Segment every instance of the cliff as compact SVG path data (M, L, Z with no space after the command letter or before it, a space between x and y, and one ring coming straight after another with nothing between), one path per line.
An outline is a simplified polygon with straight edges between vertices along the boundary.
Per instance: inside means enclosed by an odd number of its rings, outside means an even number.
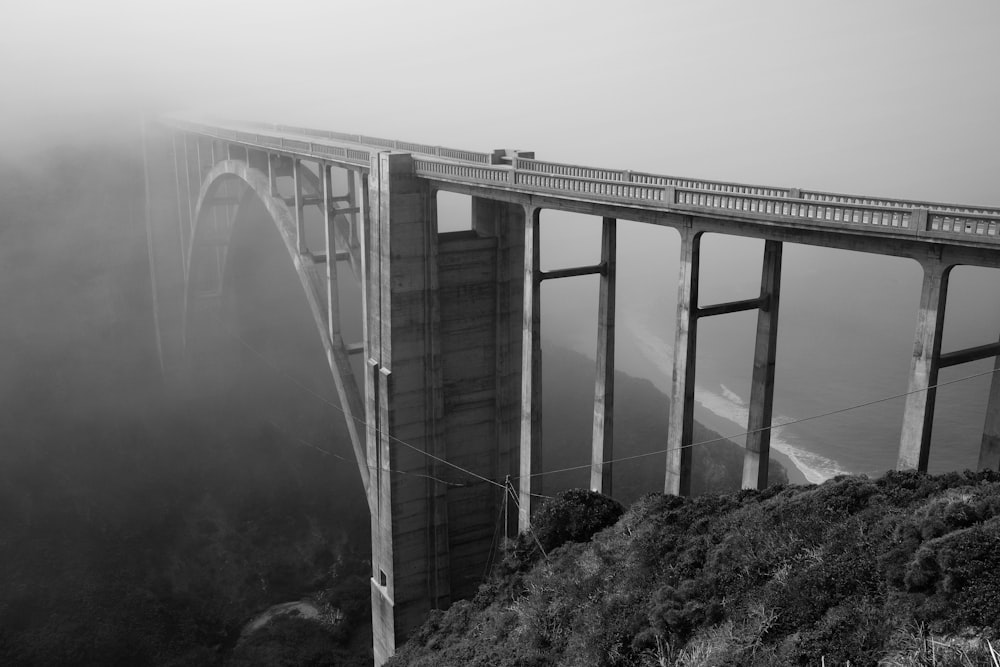
M891 472L879 480L842 476L818 486L790 487L687 498L651 494L638 500L620 519L588 540L533 554L523 548L525 537L511 549L503 572L482 588L476 598L433 616L390 663L395 666L504 665L995 665L1000 655L994 652L1000 629L1000 551L1000 473L929 475ZM579 513L594 515L593 503L577 502ZM541 526L538 545L551 537Z

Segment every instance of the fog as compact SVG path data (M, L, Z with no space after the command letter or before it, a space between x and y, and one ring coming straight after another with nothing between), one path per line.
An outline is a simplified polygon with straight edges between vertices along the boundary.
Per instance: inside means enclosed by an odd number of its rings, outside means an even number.
M1 543L0 630L0 657L44 664L52 655L30 653L3 628L70 627L66 637L96 636L92 628L72 629L77 617L41 621L62 599L61 582L86 581L106 591L121 571L121 585L200 620L187 660L206 665L234 646L246 611L348 580L363 557L343 544L367 539L356 472L341 417L326 404L335 394L305 301L275 232L261 210L251 211L234 238L233 281L219 321L200 315L192 345L194 380L178 391L157 368L143 219L140 123L174 111L339 130L477 150L517 147L546 160L701 178L890 197L1000 206L1000 40L1000 5L993 0L778 1L470 2L304 2L43 0L4 7L0 55L0 308L0 399L4 412L0 513L9 540ZM910 260L785 244L775 417L799 418L905 391L920 284L919 266ZM619 222L618 368L665 391L669 388L679 237L673 229ZM898 400L775 433L780 448L816 480L841 471L878 474L894 465L903 405ZM724 434L738 434L749 382L755 318L746 313L707 320L700 326L698 419ZM959 267L952 276L944 350L993 342L1000 331L1000 271ZM989 378L977 378L940 391L931 468L938 471L974 466ZM594 355L598 282L593 276L544 283L543 344L550 358L565 348ZM763 242L709 234L703 243L702 304L746 298L757 292ZM596 263L599 254L600 220L545 210L542 214L542 269ZM548 365L545 402L559 402L559 419L586 426L593 414L585 396L571 403ZM467 199L441 196L441 225L466 225ZM59 639L60 660L102 664L69 639ZM120 657L134 665L152 661L156 638ZM143 610L139 628L171 625L175 616ZM986 361L942 372L945 381L990 368ZM245 582L212 579L221 561ZM620 421L615 436L632 437L646 426ZM558 460L586 463L587 446ZM326 570L313 581L302 562ZM91 544L80 567L70 555ZM120 639L104 637L93 646L120 646ZM558 362L590 367L581 356ZM190 592L203 584L217 597Z

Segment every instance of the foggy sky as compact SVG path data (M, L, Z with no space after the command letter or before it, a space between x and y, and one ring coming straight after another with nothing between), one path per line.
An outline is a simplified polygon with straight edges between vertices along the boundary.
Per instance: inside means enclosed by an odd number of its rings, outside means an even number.
M549 2L388 1L280 2L178 0L163 2L41 0L3 8L5 30L0 42L0 136L7 159L27 147L59 144L79 134L135 128L137 115L181 111L326 128L478 150L517 148L535 151L539 159L692 177L849 193L1000 206L1000 39L1000 4L994 0L840 0ZM806 361L856 368L843 385L863 388L867 399L904 391L919 289L919 267L910 260L867 257L787 244L776 411L814 413L856 401L854 390L792 410L784 401L804 392L783 381L793 370L810 377ZM676 291L677 234L671 230L623 223L619 229L619 323L647 319L663 348L670 348ZM997 272L959 268L954 275L945 349L991 342L1000 328ZM708 235L702 265L703 303L750 297L758 285L761 242ZM583 351L593 350L596 286L588 277L545 286L543 334ZM597 262L600 221L545 210L542 228L542 269ZM705 326L698 354L709 359L752 341L752 322L721 323L717 338ZM623 327L619 340L619 367L665 384L670 374L633 355ZM950 410L943 397L938 412Z
M0 83L6 100L0 111L6 143L60 127L73 118L100 119L113 110L196 109L227 115L313 125L479 149L514 147L535 150L540 158L708 178L971 203L999 204L1000 162L1000 81L995 72L1000 60L1000 5L992 0L963 0L947 3L909 0L818 2L796 0L724 1L531 2L473 3L456 0L425 2L269 2L177 0L160 2L42 0L5 6L0 52Z

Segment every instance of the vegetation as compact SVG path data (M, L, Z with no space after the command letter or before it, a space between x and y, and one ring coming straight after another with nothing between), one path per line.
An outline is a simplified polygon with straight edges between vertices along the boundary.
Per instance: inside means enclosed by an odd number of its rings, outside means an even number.
M433 615L390 663L394 665L430 666L469 665L638 665L661 666L728 665L996 665L1000 620L1000 476L997 472L941 475L891 472L879 480L843 476L819 486L785 487L691 498L651 495L641 498L615 523L587 540L584 530L527 568L508 567L482 588L474 600L456 604L446 613ZM580 493L560 496L554 513L584 522L601 514L593 498ZM515 562L526 541L522 535L513 548Z

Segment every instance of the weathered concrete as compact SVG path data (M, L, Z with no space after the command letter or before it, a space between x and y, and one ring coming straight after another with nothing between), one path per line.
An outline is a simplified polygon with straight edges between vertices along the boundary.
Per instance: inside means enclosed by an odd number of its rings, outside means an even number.
M698 297L701 232L690 226L682 231L678 286L677 315L672 382L672 393L668 425L666 466L664 492L677 495L690 495L691 478L694 394L695 384Z
M991 382L981 446L977 464L977 470L1000 470L1000 371L1000 355L994 358L994 372Z
M944 326L949 274L953 267L935 259L929 259L922 263L924 272L911 364L909 385L904 410L903 424L897 466L901 470L914 469L926 471L928 461L939 367L939 361L942 335Z
M591 490L608 495L613 493L612 479L614 451L613 441L614 423L615 326L616 256L616 220L605 217L602 221L601 274L599 289L594 408L590 486Z
M541 493L541 478L535 474L541 472L541 357L540 334L541 323L540 274L540 238L539 233L540 209L530 207L525 214L521 367L521 388L518 508L518 525L521 532L529 529L533 494Z
M763 489L767 487L776 355L782 249L782 243L775 241L766 241L764 250L760 297L749 408L742 487Z

